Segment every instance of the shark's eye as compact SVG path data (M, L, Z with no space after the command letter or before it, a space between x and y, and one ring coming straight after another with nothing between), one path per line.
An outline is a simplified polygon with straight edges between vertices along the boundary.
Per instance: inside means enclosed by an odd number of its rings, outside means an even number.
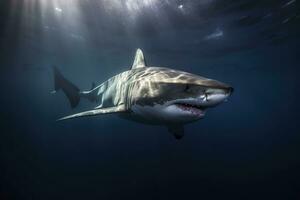
M209 95L214 94L210 91L207 91L207 89L204 93L206 100L208 100Z

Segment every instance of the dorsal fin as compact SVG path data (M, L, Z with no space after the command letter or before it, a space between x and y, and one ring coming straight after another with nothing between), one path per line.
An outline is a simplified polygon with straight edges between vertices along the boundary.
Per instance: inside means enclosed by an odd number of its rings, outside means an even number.
M135 56L134 62L131 68L132 69L141 68L146 67L145 61L143 53L141 49L137 49Z

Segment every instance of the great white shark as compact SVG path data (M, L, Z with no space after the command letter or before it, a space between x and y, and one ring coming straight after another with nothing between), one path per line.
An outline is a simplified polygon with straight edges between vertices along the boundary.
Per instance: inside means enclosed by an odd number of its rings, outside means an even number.
M143 53L141 49L137 49L134 61L131 69L116 75L96 87L94 83L91 90L80 91L78 87L65 78L55 66L54 73L55 91L62 90L68 98L72 108L77 106L81 98L87 99L91 102L96 103L97 106L90 110L74 114L64 117L58 120L63 120L81 117L115 113L123 118L146 124L166 126L171 133L178 139L182 138L184 134L184 125L198 120L204 117L208 108L214 107L227 100L234 90L230 85L217 81L186 72L163 67L152 67L146 65Z

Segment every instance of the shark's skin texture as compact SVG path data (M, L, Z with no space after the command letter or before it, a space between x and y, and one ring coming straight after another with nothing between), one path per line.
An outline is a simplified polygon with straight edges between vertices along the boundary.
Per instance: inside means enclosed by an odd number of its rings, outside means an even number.
M156 67L146 66L142 51L138 48L132 68L109 79L102 84L87 91L81 91L74 85L63 77L55 67L55 90L63 89L70 101L73 108L77 105L81 97L86 98L98 104L94 109L65 117L59 120L71 119L76 117L91 116L102 114L115 113L123 118L147 124L167 126L169 131L178 139L182 138L184 131L183 125L199 120L204 117L207 109L215 106L225 101L234 92L232 87L224 83L189 73L164 67Z

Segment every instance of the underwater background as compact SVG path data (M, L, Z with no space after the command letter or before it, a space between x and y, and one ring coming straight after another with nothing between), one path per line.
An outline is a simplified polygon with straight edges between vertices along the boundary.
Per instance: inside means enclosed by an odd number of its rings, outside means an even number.
M300 199L300 167L299 84L300 60L299 56L300 12L299 1L293 0L119 0L0 0L0 82L1 86L0 103L0 199L44 200L61 199L146 199L292 199ZM165 127L149 126L123 120L114 115L110 115L56 122L57 118L93 107L89 102L83 100L77 108L71 109L63 93L50 94L54 88L52 66L57 66L67 78L83 89L89 89L93 82L99 84L116 74L130 69L136 48L142 48L148 65L174 68L225 82L233 86L235 90L229 101L209 111L204 119L186 126L186 134L182 140L176 141Z

